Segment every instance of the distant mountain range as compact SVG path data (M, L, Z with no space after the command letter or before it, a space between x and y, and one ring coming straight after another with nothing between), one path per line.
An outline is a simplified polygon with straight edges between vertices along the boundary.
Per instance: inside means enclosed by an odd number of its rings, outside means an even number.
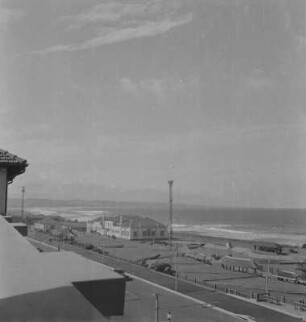
M168 204L168 186L166 180L161 190L150 188L125 189L118 187L107 187L102 184L85 183L85 182L66 183L62 182L56 183L45 180L36 180L32 179L25 184L26 192L25 196L27 200L33 199L48 200L57 200L56 205L59 200L66 202L72 200L74 204L80 202L83 204L87 202L91 204L100 204L102 199L104 204L106 200L111 200L111 204L120 202L155 203ZM182 186L175 182L173 189L173 198L175 204L197 205L208 207L245 208L279 208L280 202L267 194L263 199L258 195L250 199L246 192L245 198L241 195L239 199L231 198L231 194L215 194L209 190L203 192L197 191L191 193L184 191ZM9 187L9 199L21 199L21 184L17 181ZM284 204L286 209L296 207ZM260 205L257 204L260 199Z
M80 200L84 201L109 200L124 202L135 202L168 203L168 188L166 183L163 191L161 191L149 188L139 189L133 189L111 188L102 185L86 184L82 183L78 184L68 184L62 183L58 185L42 182L33 182L26 185L26 199L57 200ZM220 204L220 201L204 194L195 194L185 193L180 191L174 187L174 202L178 203L187 204L209 205ZM16 185L11 185L9 193L9 198L14 199L20 199L21 195L21 188Z
M97 200L92 200L70 199L66 200L56 199L48 199L30 198L25 200L26 207L30 208L35 207L66 207L99 208L153 208L168 209L168 202L150 202L128 201ZM275 208L253 207L231 207L227 206L207 205L194 204L175 202L173 206L182 209L191 209L189 208L198 209L216 209L239 210L248 209L273 211L286 212L292 208L289 208ZM8 198L8 207L17 208L21 207L21 198ZM291 209L304 213L306 209Z

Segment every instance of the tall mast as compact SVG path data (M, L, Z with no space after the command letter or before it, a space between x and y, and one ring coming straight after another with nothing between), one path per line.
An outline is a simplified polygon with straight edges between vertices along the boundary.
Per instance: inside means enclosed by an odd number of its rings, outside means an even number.
M172 246L173 230L173 226L172 228L173 222L173 193L172 189L174 181L173 180L169 180L168 182L169 186L169 244L170 260L170 264L172 264Z
M24 202L25 188L26 187L22 186L22 191L21 189L22 193L21 208L21 216L23 219L24 215Z

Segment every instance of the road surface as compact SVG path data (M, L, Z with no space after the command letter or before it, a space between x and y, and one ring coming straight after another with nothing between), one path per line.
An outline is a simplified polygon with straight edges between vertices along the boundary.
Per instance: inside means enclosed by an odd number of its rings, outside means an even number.
M230 296L205 289L202 287L185 281L179 280L178 283L178 291L184 294L209 304L234 313L242 315L247 315L253 317L258 322L296 322L302 320L282 313L241 300ZM113 267L121 268L128 273L170 289L174 291L175 285L174 277L152 271L135 264L129 263L119 259L106 256L75 246L68 244L62 244L62 249L75 252L87 258L104 264Z

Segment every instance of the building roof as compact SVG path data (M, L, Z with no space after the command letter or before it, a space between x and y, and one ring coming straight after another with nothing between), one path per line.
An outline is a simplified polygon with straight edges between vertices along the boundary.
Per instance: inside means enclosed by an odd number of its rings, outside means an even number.
M124 301L124 279L118 274L98 263L86 259L72 252L59 252L41 253L34 247L23 237L0 215L0 260L1 264L0 277L0 320L4 311L8 314L14 314L6 303L14 304L16 299L23 298L20 302L22 312L27 312L31 307L32 320L38 321L43 319L33 318L44 314L45 309L50 310L53 304L59 310L52 312L54 318L63 314L58 307L60 302L65 303L67 312L76 320L74 308L74 300L83 305L84 308L88 309L88 299L103 315L103 309L108 309L112 302L118 300L110 298L109 291L109 282L115 290L119 282L123 284L118 288L123 290L122 295L119 294L119 298L122 296ZM100 307L92 303L90 298L85 295L92 287L100 293ZM53 296L57 301L49 306L47 299ZM49 317L51 321L66 321L65 319L52 319ZM3 320L8 321L12 321L7 316L3 316ZM82 288L85 284L86 289L84 294ZM73 297L66 298L67 292ZM119 300L118 307L124 304ZM74 319L66 319L71 322ZM81 293L84 297L80 298ZM35 294L39 294L38 298ZM40 299L44 296L44 300Z
M47 217L35 223L40 224L49 225L60 226L64 226L74 228L86 228L86 222L67 222L54 220L52 217L50 218Z
M0 253L0 262L7 264L1 266L1 277L0 298L19 294L30 291L37 291L71 284L72 281L104 279L114 279L119 278L119 275L95 262L86 260L86 259L72 252L58 252L40 253L8 223L0 215L0 240L1 244Z
M0 149L0 167L4 166L8 168L8 176L7 180L10 184L16 176L21 174L25 172L25 169L28 165L27 161L17 156L12 154L7 151Z
M145 218L140 219L139 222L142 225L140 226L147 227L157 227L157 226L161 228L161 227L166 228L166 226L161 223L158 222L150 218L145 217Z
M202 247L206 249L222 250L228 250L229 248L228 246L224 245L217 244L213 243L207 243Z
M238 267L242 267L247 268L256 269L257 267L254 262L250 259L233 257L229 256L225 256L221 258L221 263L227 265L235 266Z
M265 241L257 240L259 241L254 241L254 245L256 245L258 247L262 246L265 247L274 247L272 248L282 247L280 246L282 245L275 242L269 241Z
M132 226L131 227L137 228L140 226L143 228L154 228L158 227L163 228L161 227L166 228L166 226L150 218L145 217L145 218L136 216L132 219L125 221L124 219L122 225L124 227Z
M22 223L12 223L12 226L15 227L28 227L26 224Z
M45 218L41 220L36 222L35 224L39 224L50 225L55 225L59 223L59 222L54 220L54 219L46 217L47 218Z
M118 215L114 217L105 218L106 221L112 221L115 225L119 225L121 221L121 227L132 227L137 228L140 226L143 228L154 228L158 227L162 228L166 228L166 226L165 225L150 218L146 217L142 217L134 215Z
M87 225L86 222L68 222L70 221L64 222L60 221L59 220L58 225L65 226L71 228L77 229L78 228L86 228Z

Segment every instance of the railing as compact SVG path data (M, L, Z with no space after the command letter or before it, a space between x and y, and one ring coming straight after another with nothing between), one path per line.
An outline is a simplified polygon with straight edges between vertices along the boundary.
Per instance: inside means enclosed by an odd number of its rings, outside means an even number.
M296 310L297 309L298 309L302 311L306 311L306 304L304 300L298 300L300 301L296 301L294 305Z
M210 290L214 292L220 292L237 296L242 297L248 299L256 299L259 303L260 301L269 303L280 306L278 305L286 304L293 305L296 310L306 311L306 301L303 299L297 300L283 296L274 296L270 294L262 293L257 293L253 292L245 293L223 284L219 284L213 281L208 281L197 277L193 277L187 274L178 272L177 275L178 279L188 281L196 284ZM73 242L72 244L82 248L86 248L84 243ZM103 253L109 257L117 258L123 260L123 259L117 257L113 254L106 252ZM128 262L142 266L138 263L125 259L123 261ZM102 253L96 247L91 250L98 253ZM254 276L258 276L256 273Z
M287 298L284 296L274 296L270 294L266 294L262 293L264 294L257 294L257 301L261 301L266 302L280 306L280 305L285 304L293 305L296 310L306 311L306 303L304 299L296 300L288 298Z
M251 299L255 300L265 302L279 306L283 304L288 304L293 306L297 310L306 311L306 301L302 299L297 300L283 296L274 296L270 294L251 292L247 293L222 284L219 284L215 282L209 281L195 277L188 276L187 274L179 273L178 276L179 279L188 281L196 284L210 290L214 292L220 292L237 296L247 299Z

